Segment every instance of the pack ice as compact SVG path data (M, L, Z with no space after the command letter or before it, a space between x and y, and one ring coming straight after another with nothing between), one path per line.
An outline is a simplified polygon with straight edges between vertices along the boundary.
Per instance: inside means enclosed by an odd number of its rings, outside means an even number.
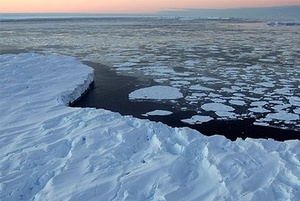
M118 114L101 109L85 108L70 108L67 104L78 98L88 87L93 80L93 70L73 58L60 56L49 56L34 54L0 55L0 78L1 88L0 111L1 115L0 134L0 201L17 200L208 200L300 200L300 144L298 140L279 142L272 140L239 139L233 142L221 136L207 137L189 128L172 128L165 125Z

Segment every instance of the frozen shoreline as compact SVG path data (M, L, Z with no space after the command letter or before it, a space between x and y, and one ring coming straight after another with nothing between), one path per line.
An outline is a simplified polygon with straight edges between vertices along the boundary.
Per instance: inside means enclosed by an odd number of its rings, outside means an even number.
M257 140L249 139L233 142L221 136L206 137L195 131L187 128L171 128L163 124L138 119L101 109L67 107L68 103L78 98L88 87L93 80L93 70L83 65L73 58L57 56L44 56L36 54L22 54L18 55L0 55L0 74L1 90L0 111L2 115L0 131L0 182L1 200L22 200L58 199L69 200L73 199L94 200L194 200L297 200L300 196L300 144L298 139L284 142L277 142L273 140Z

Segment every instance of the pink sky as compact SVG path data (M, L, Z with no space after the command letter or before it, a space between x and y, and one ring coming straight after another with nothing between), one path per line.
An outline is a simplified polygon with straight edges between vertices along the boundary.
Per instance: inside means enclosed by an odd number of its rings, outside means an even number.
M300 0L47 0L0 0L0 13L36 13L34 12L43 13L59 12L68 13L76 12L87 13L91 12L94 13L154 13L163 10L175 9L204 8L229 8L252 7L286 6L291 5L300 5Z

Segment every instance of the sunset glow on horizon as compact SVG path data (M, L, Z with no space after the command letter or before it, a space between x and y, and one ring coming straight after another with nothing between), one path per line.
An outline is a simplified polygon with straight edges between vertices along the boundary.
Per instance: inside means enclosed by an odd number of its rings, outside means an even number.
M178 9L215 9L234 8L257 7L289 6L294 5L300 5L300 0L212 0L208 1L206 0L189 0L185 1L179 0L107 0L54 0L50 1L38 0L1 0L0 5L0 13L125 13L154 13L165 10Z

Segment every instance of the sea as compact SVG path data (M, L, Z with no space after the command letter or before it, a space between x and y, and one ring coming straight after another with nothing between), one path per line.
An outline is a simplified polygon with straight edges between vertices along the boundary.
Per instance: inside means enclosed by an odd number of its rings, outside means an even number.
M68 14L0 14L0 54L33 52L43 54L63 55L75 57L85 64L94 68L95 72L95 81L89 92L79 100L72 104L73 107L89 107L102 108L127 115L164 123L174 127L181 127L185 126L199 130L202 134L211 135L220 134L234 140L238 137L244 138L272 138L278 140L299 139L300 133L300 28L299 24L271 22L260 20L251 20L239 18L207 18L168 16L108 15ZM149 89L154 86L167 86L179 90L183 97L174 99L160 98L130 98L130 94L141 89Z

